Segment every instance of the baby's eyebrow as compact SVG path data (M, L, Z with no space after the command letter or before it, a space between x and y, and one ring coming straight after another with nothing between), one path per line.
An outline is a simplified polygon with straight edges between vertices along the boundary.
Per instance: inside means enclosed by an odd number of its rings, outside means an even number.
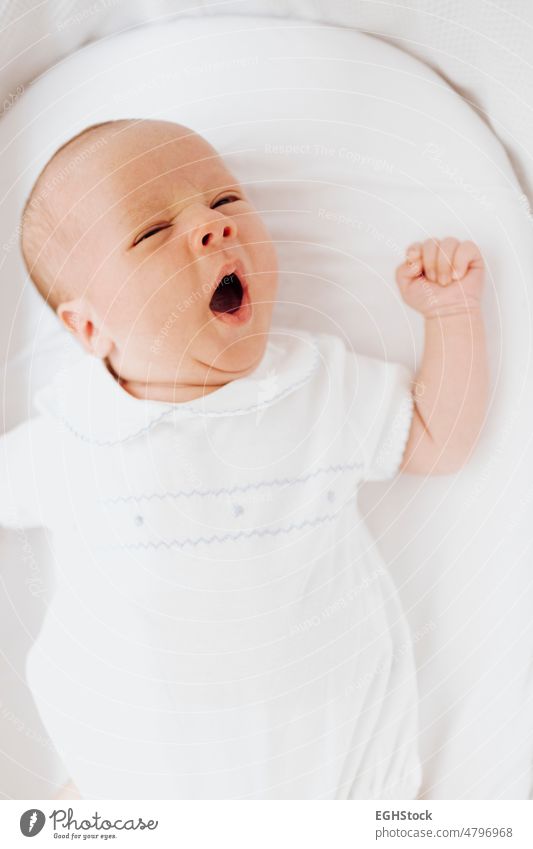
M136 204L134 209L130 208L125 210L124 214L120 216L120 222L124 229L128 233L143 225L153 218L158 217L162 218L171 213L171 208L166 201L161 200L160 202L156 203ZM171 214L175 214L174 210Z

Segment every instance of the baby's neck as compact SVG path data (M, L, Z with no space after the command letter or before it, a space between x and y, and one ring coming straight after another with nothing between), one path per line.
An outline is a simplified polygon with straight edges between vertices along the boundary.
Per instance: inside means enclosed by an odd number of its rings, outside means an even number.
M131 380L126 380L117 374L107 359L105 363L108 370L123 390L137 399L158 401L169 403L183 403L210 394L226 384L214 385L184 385L168 382L147 382Z
M120 385L129 394L138 399L158 401L170 403L180 403L190 401L202 396L208 395L222 387L219 386L181 386L174 384L170 384L161 383L157 384L128 381L122 382L121 380Z

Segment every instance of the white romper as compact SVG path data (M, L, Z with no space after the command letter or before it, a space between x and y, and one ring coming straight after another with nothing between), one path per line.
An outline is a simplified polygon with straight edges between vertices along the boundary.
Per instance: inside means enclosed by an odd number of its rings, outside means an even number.
M88 357L58 375L38 398L39 415L0 439L0 524L50 527L55 552L56 588L41 631L27 659L28 682L44 723L71 776L84 798L225 799L378 799L415 797L421 776L417 748L417 690L408 629L396 593L357 509L357 491L361 481L391 478L399 467L412 417L411 376L405 367L349 352L337 336L276 327L256 371L192 402L173 404L134 399L121 388L101 361Z

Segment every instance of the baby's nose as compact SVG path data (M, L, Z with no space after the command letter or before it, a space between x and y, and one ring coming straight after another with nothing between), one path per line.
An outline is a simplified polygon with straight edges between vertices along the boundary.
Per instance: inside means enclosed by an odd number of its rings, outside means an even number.
M237 229L233 220L216 212L214 217L210 217L210 219L199 224L191 229L191 246L195 252L200 253L204 252L208 247L214 248L219 247L226 241L236 237Z

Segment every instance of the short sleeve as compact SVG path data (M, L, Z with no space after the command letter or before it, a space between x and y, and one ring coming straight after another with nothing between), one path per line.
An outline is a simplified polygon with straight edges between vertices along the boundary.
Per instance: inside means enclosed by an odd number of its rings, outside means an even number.
M46 424L40 416L22 424L0 437L0 527L15 528L27 528L45 525L45 495L43 491L44 478L47 473L45 469L50 460L50 446L46 436Z
M352 404L350 418L357 437L364 464L363 479L367 481L381 481L391 478L398 472L405 449L413 416L412 375L409 369L402 364L377 359L354 353L346 353L352 359L350 367L345 370L346 378L353 383L351 390L347 387L346 397L350 397Z

